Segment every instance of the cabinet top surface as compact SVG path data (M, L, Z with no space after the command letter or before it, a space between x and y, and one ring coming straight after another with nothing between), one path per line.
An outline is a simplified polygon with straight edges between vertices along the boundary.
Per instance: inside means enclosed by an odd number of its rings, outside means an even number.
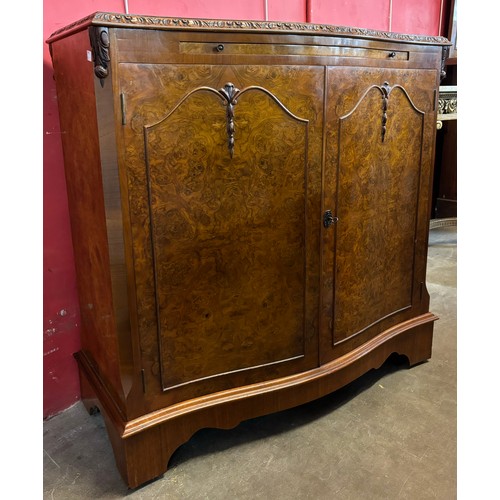
M177 18L103 12L96 12L53 33L46 42L50 43L91 26L100 26L144 29L237 32L281 33L290 34L321 35L382 40L420 44L443 45L451 45L445 37L396 33L388 31L380 31L362 28L282 21L227 20Z

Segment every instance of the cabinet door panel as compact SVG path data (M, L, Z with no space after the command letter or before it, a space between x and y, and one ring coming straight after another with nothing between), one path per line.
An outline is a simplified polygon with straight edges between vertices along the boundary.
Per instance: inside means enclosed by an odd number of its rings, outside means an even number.
M307 274L309 238L307 230L309 213L308 170L311 118L317 110L308 110L309 116L298 116L306 107L300 98L290 99L294 71L287 68L260 69L180 66L122 65L123 88L127 101L128 144L127 157L132 228L134 232L136 288L143 321L140 332L145 364L151 359L151 371L159 376L163 392L193 384L199 394L229 387L236 373L247 374L250 383L318 365L316 341L311 334L315 308L311 301ZM125 83L138 80L136 73L152 85L136 93ZM313 80L317 71L304 71L303 78ZM282 95L290 100L285 106Z
M425 71L417 72L411 77L403 71L371 70L358 79L356 69L331 69L329 75L329 111L332 124L328 137L331 147L328 151L329 174L326 189L332 194L325 196L325 203L331 203L336 222L326 239L324 262L324 282L331 285L325 300L331 300L331 309L323 308L331 315L323 331L328 333L330 348L342 353L408 317L419 294L415 287L421 286L415 269L422 267L417 260L418 248L426 242L420 241L419 226L421 214L419 199L423 179L422 170L428 178L430 165L424 151L424 137L429 134L431 121L426 119L426 115L432 115L433 97L420 91L419 79L435 79L435 72ZM347 78L352 84L349 89L342 84Z

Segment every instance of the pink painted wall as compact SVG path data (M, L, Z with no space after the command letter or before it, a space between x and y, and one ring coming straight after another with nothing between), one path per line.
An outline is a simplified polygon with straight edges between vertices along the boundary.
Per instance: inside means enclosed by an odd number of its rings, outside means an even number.
M419 0L415 1L401 0L393 0L392 13L392 31L407 33L437 35L442 34L440 24L440 14L442 2L434 0ZM443 3L443 10L446 10L446 5L450 3L447 1ZM448 34L444 33L445 37Z
M309 0L308 5L308 22L349 26L416 34L438 35L442 34L440 29L441 9L450 3L449 0Z
M336 25L368 28L382 30L388 30L388 24L390 0L358 0L354 1L348 0L312 0L310 3L310 14L309 21L316 23L324 23Z
M43 360L44 418L54 415L69 407L80 398L78 376L73 354L79 347L79 314L65 184L56 94L48 46L44 44L43 108L44 122L44 238L43 285L44 301L43 316L44 356ZM439 34L441 3L449 4L448 0L268 0L268 19L273 20L323 23L380 29L431 35ZM171 16L265 20L264 0L171 0L129 0L129 13ZM44 11L44 41L54 31L95 11L124 12L124 3L120 0L80 0L76 3L65 0L45 0L43 5Z

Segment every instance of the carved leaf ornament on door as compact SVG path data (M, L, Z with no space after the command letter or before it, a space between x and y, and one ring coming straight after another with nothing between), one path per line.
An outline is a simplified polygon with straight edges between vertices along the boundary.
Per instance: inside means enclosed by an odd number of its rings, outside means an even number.
M381 86L377 85L373 85L368 88L351 111L340 118L344 120L354 113L363 100L372 89L376 89L380 91L382 98L382 107L381 130L381 139L384 143L386 135L388 118L388 109L389 97L394 90L398 88L402 91L415 111L423 116L424 112L416 107L406 90L402 86L397 84L391 87L386 80Z
M266 94L292 118L300 122L307 124L309 120L297 116L287 109L276 96L265 88L258 86L250 86L241 90L235 87L233 83L227 82L222 89L215 89L211 87L203 86L197 88L186 94L168 114L156 123L144 126L145 138L145 144L147 144L147 134L148 130L158 125L168 119L189 97L198 92L203 91L207 91L215 94L222 98L226 109L226 128L228 139L228 148L231 158L234 156L235 136L235 107L239 98L244 94L250 91L259 91Z

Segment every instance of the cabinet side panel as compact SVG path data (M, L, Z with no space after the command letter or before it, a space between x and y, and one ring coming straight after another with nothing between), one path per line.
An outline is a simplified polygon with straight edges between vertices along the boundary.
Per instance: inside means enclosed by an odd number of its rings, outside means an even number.
M136 325L134 313L134 295L130 293L133 273L129 268L132 257L131 246L127 230L128 216L128 209L126 187L120 180L121 174L117 152L115 128L115 116L120 109L114 102L116 98L113 91L114 73L109 67L109 74L103 86L98 78L94 78L94 85L97 107L97 114L104 202L106 215L106 225L109 253L113 303L117 337L120 359L120 370L124 394L130 396L134 384L142 386L142 382L138 380L139 370L134 370L134 366L138 364L137 358L138 346L134 344L136 337ZM130 400L127 409L131 411Z
M52 45L53 63L57 90L69 208L82 322L81 341L82 350L89 354L106 384L113 394L121 395L121 385L115 323L112 298L109 255L103 194L94 88L93 64L87 60L87 51L91 50L87 30L69 37L59 40Z

